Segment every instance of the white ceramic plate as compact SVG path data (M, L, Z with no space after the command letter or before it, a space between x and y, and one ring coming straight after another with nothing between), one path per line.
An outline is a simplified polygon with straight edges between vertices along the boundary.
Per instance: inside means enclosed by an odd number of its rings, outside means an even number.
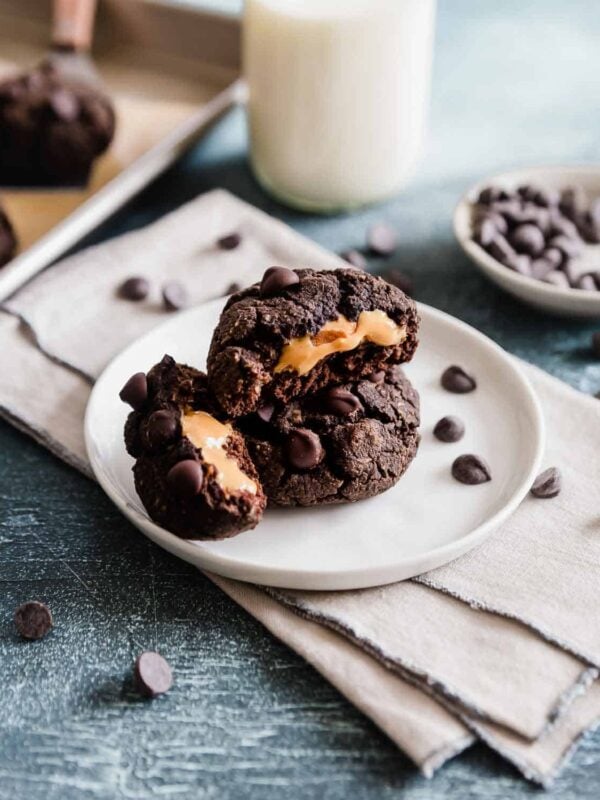
M134 490L131 469L133 461L124 450L122 429L128 411L117 394L132 372L147 370L167 352L182 362L203 366L212 332L222 306L221 300L182 313L132 344L109 365L95 385L87 409L85 427L87 450L97 479L113 502L143 533L170 552L211 572L251 582L298 589L329 590L367 587L402 580L446 563L481 543L522 501L539 469L544 437L543 421L538 401L516 361L479 332L443 313L422 305L421 343L415 361L406 370L422 397L422 441L417 457L397 486L380 496L354 504L310 509L268 510L257 528L222 542L184 541L150 521ZM479 486L462 486L450 476L450 466L457 455L469 452L478 453L490 463L494 480ZM469 395L454 395L442 390L439 380L443 369L454 362L476 375L479 389ZM433 438L432 428L438 418L451 413L461 416L468 426L465 438L457 444L442 444Z
M600 317L600 292L560 288L517 273L505 267L493 258L471 238L471 207L483 187L494 185L511 191L524 184L531 184L543 188L559 190L580 185L590 200L600 196L600 166L581 166L539 167L519 170L490 177L470 188L460 200L455 210L453 222L455 235L464 251L488 278L512 295L533 306L551 313L564 316L589 318ZM590 269L600 266L600 245L585 245L583 257Z

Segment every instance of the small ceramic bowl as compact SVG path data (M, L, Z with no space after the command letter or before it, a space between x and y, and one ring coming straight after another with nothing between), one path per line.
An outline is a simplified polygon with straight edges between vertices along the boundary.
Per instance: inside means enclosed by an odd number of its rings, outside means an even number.
M460 245L465 252L486 276L503 289L529 305L557 315L586 318L600 317L600 291L590 291L568 288L562 288L524 276L506 267L491 256L473 240L471 218L473 205L482 189L488 186L497 186L511 191L522 185L529 184L545 189L562 190L571 187L582 187L589 201L600 195L600 166L570 166L538 167L518 170L489 177L469 189L460 200L455 209L453 220L454 231ZM586 245L581 258L589 262L590 268L600 267L600 245Z

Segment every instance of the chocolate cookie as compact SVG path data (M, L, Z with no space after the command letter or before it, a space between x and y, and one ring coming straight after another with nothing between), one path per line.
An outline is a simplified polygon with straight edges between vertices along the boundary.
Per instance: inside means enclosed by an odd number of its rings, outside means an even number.
M16 237L12 226L7 216L0 206L0 267L9 262L13 257L16 251L17 243Z
M399 366L392 366L384 376L379 375L329 388L276 407L264 406L259 412L242 419L238 424L245 435L247 445L270 504L282 506L328 504L356 501L379 494L394 485L405 471L415 455L418 447L419 401L418 396Z
M245 415L270 402L284 403L327 386L354 381L385 366L410 360L417 345L418 316L414 302L401 291L378 277L350 268L327 271L273 267L266 272L261 281L230 298L215 329L208 358L208 376L210 388L226 412L235 417Z
M13 185L82 184L86 182L93 160L107 148L114 134L115 118L113 107L105 95L86 84L73 82L62 77L50 62L44 62L33 70L0 83L0 184Z
M215 539L228 537L257 525L267 502L241 435L228 424L209 397L204 374L190 367L176 363L170 356L166 356L146 374L138 373L129 380L121 392L121 399L133 406L125 427L125 441L128 452L137 460L133 468L136 489L150 517L157 523L180 536L191 539Z

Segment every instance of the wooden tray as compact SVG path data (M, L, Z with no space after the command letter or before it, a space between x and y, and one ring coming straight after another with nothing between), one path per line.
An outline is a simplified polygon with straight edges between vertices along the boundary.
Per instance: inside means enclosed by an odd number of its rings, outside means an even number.
M117 130L109 151L96 161L89 184L84 189L26 190L0 189L0 199L14 226L21 246L16 257L0 271L0 302L35 274L55 260L169 166L199 137L206 127L233 104L243 100L244 90L239 78L239 23L236 18L151 0L100 0L92 56L116 106ZM0 78L38 62L47 50L49 41L51 0L0 0Z

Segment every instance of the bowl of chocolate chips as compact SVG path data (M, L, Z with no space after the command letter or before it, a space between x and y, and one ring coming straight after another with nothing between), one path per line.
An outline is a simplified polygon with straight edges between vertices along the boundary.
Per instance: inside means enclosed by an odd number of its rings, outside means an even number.
M461 247L477 266L497 285L526 303L551 313L574 317L600 317L600 166L540 167L515 171L491 177L471 188L459 201L454 214L454 230Z

